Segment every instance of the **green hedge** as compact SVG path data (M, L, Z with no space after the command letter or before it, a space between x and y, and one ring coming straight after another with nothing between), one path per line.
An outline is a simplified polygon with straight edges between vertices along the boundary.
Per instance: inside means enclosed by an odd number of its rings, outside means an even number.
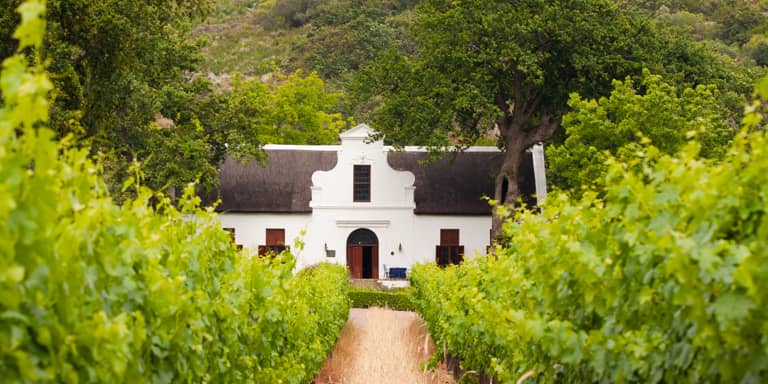
M54 132L44 127L48 113L47 94L52 87L42 67L27 68L28 57L19 54L6 60L2 72L0 114L0 320L0 382L19 383L308 383L315 376L346 320L349 308L347 272L341 266L321 265L293 274L295 260L289 253L270 259L238 252L212 211L202 209L191 185L180 200L173 204L168 198L139 186L140 174L124 187L135 188L137 197L118 206L109 198L98 163L89 160L87 151L54 141ZM44 3L27 1L23 19L25 42L20 49L42 46Z
M384 307L395 310L408 311L415 311L416 309L413 299L413 290L408 289L388 291L353 289L349 291L349 296L353 307L357 308L380 307Z

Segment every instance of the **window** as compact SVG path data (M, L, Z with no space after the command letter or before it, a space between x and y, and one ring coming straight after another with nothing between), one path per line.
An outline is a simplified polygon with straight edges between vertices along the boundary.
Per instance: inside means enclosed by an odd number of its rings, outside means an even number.
M223 228L223 230L229 233L232 243L235 243L238 250L242 249L243 245L241 244L236 244L235 229L236 228L230 227L227 227Z
M464 248L459 241L459 229L441 229L440 234L440 245L436 245L436 262L440 267L444 267L448 265L459 265L463 260Z
M353 176L353 202L371 202L370 185L370 165L354 165Z
M268 254L277 254L290 249L291 248L285 245L285 229L267 228L266 231L266 244L258 246L258 252L260 256L264 256Z

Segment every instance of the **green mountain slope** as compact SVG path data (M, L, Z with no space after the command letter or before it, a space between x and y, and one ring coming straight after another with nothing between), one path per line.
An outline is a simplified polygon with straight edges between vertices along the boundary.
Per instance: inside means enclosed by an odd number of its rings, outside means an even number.
M251 76L273 72L277 66L284 72L291 72L296 70L315 71L333 84L372 59L381 51L390 47L407 48L408 26L415 0L334 0L330 1L296 0L263 1L251 0L226 0L217 2L215 11L206 21L195 27L194 37L206 39L208 44L201 50L205 60L201 71L219 75L236 72Z
M268 73L278 67L283 71L291 72L295 70L316 71L333 85L389 47L407 48L411 45L408 30L416 0L219 0L213 14L195 28L194 37L207 39L208 45L201 51L205 59L201 71L216 74L238 72L250 76ZM616 0L624 6L636 8L640 12L652 15L656 20L685 34L732 58L751 64L768 65L768 23L765 16L768 6L766 1L741 0Z

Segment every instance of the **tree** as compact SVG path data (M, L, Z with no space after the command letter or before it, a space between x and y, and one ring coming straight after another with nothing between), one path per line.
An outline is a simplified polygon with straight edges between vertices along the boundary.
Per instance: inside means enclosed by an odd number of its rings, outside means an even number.
M91 1L77 0L52 0L47 2L47 25L43 53L58 90L55 96L52 120L54 129L61 135L77 130L69 120L77 116L82 129L78 136L90 139L97 145L111 147L117 136L130 141L131 129L146 124L157 110L157 93L163 86L181 82L184 78L184 71L193 69L199 60L195 43L189 41L188 34L191 21L204 17L210 9L210 2L203 0L160 0L154 1L124 0ZM0 50L4 54L15 49L15 41L3 39ZM6 0L8 7L3 8L11 12L21 0ZM3 23L16 23L15 17L0 18Z
M728 123L728 111L718 99L717 87L700 85L694 88L686 88L680 91L657 76L646 71L637 85L630 77L623 81L615 81L610 96L597 99L584 99L574 93L567 104L573 109L564 116L563 123L567 136L564 143L547 147L548 171L548 181L562 189L569 190L579 197L582 186L603 190L608 167L607 160L612 157L627 163L639 152L644 142L651 142L661 153L676 154L693 136L701 144L701 156L708 158L717 158L722 156L736 131L735 126Z
M346 123L340 114L333 112L342 94L326 92L324 83L315 72L305 76L300 71L290 75L276 74L270 82L262 82L259 78L245 79L238 75L233 78L231 89L213 90L209 82L199 78L180 87L166 87L163 91L160 111L164 117L142 129L140 148L134 155L145 164L146 184L154 188L180 187L196 180L204 190L217 185L218 166L228 154L244 161L255 159L264 162L263 145L268 143L305 144L334 144Z
M569 93L576 91L587 97L609 93L611 79L638 73L642 67L658 63L659 40L654 37L652 24L646 19L625 15L612 1L602 0L510 1L428 0L418 6L414 33L419 52L409 58L391 49L363 71L352 89L359 100L380 102L374 118L377 129L395 143L424 145L435 149L449 144L461 149L496 128L499 133L498 140L505 153L501 168L496 178L494 199L509 206L519 198L518 181L518 165L525 150L534 144L551 138L560 124ZM500 222L494 219L494 229L498 230Z
M334 142L343 123L340 115L331 113L341 95L327 93L322 80L315 74L276 75L270 85L255 79L237 79L232 89L215 89L207 79L192 74L199 61L197 44L189 39L190 22L208 14L211 3L207 0L112 0L98 1L76 0L49 0L44 48L45 56L56 85L55 101L51 107L51 126L61 138L71 133L78 142L102 158L108 185L119 201L124 178L130 177L130 168L135 159L142 163L147 185L157 189L182 186L197 180L205 188L215 187L218 165L228 153L243 159L262 159L261 146L267 142L325 144ZM0 32L12 29L19 17L12 12L0 14ZM15 52L16 44L9 40L0 40L0 53ZM20 0L2 0L11 11Z
M42 54L56 87L51 108L51 128L61 137L72 134L78 142L103 158L112 185L122 185L121 177L137 154L147 149L148 136L147 127L161 107L161 93L164 88L186 83L185 72L194 69L198 61L197 45L189 39L190 21L204 17L211 8L208 0L108 0L100 1L78 0L48 0L47 5L46 29ZM0 31L5 31L19 19L12 11L22 0L2 0L4 13L0 20ZM7 54L16 50L16 42L10 39L0 39L0 54Z
M731 0L723 3L713 15L720 25L719 37L723 40L730 44L736 43L740 46L747 42L750 38L751 30L761 24L766 19L759 6L753 3L745 1Z

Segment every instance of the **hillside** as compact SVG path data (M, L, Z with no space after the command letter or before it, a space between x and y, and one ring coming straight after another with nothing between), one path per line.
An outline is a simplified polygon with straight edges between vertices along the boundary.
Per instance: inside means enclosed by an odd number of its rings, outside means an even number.
M268 73L278 68L285 73L300 69L306 72L316 71L335 88L350 73L374 58L381 51L393 46L403 48L407 43L407 29L411 10L417 1L411 0L374 1L370 0L296 1L219 0L212 15L194 28L194 38L204 38L208 43L201 51L204 58L201 72L219 75L237 72L250 76Z
M237 72L247 75L270 73L276 66L290 73L295 70L316 71L334 86L348 74L374 58L380 51L393 46L406 49L410 46L408 30L416 0L335 0L329 1L307 0L219 0L212 15L194 28L194 37L207 39L208 44L202 50L204 61L201 71L218 75ZM765 16L768 6L766 1L686 0L616 0L624 6L636 8L638 12L651 15L660 23L688 35L722 54L748 65L768 65L768 23Z

